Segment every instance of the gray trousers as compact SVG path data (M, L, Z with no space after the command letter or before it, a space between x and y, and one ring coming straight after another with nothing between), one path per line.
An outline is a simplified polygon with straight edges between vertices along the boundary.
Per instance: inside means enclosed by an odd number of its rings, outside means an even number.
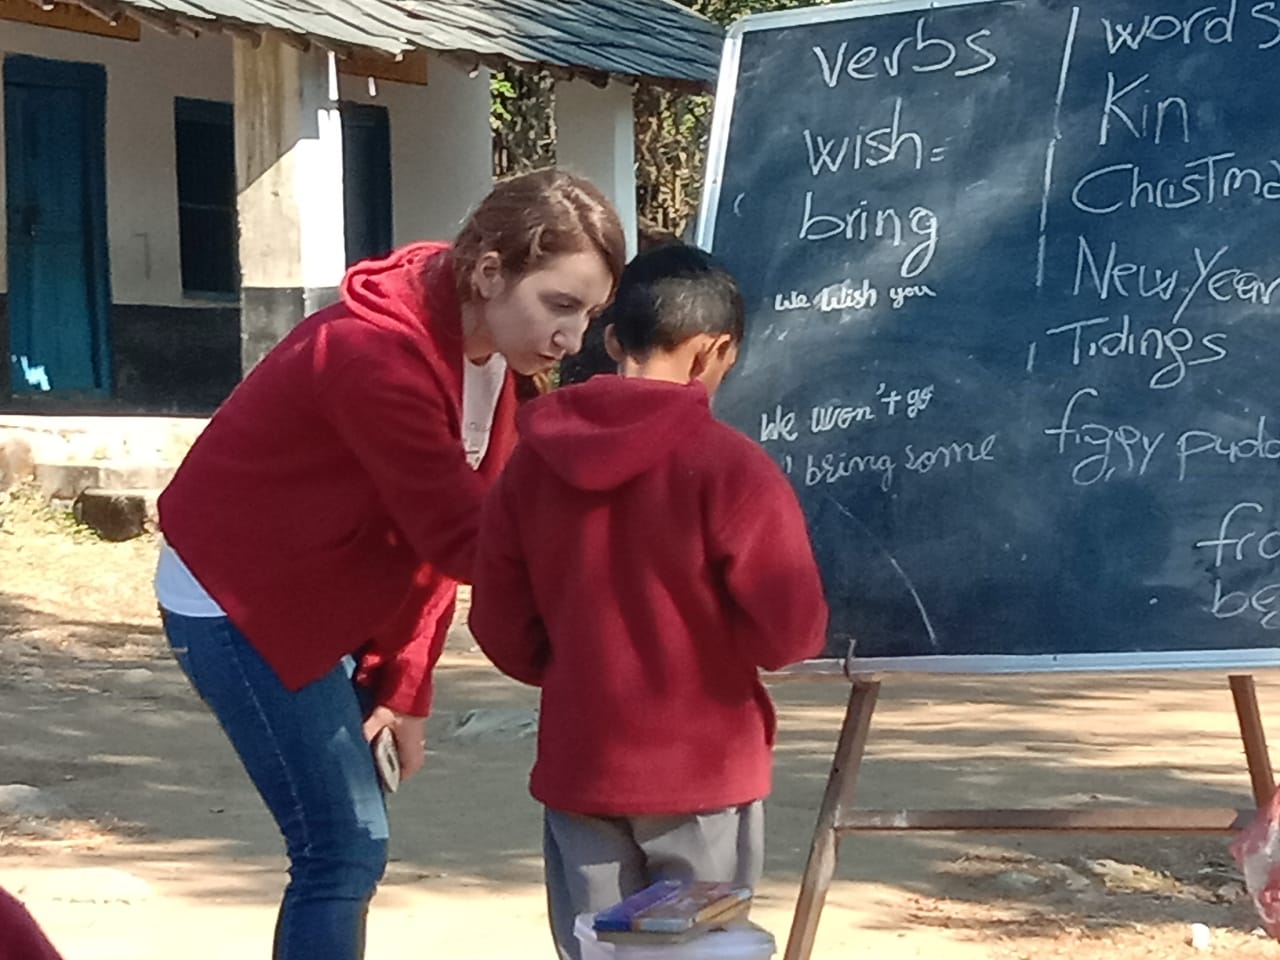
M579 945L573 931L578 914L598 912L658 880L701 881L725 881L754 886L762 875L764 842L764 805L762 800L740 806L694 814L669 816L593 817L546 808L544 816L544 863L550 924L560 960L580 960Z

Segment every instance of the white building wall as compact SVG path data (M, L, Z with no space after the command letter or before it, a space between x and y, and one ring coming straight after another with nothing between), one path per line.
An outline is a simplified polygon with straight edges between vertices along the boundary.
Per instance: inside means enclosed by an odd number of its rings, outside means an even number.
M197 305L181 288L174 141L173 100L178 96L233 101L232 41L223 35L207 34L198 39L169 37L145 26L137 43L0 20L0 57L12 53L104 64L107 70L107 210L113 300L117 303L172 306ZM428 86L377 80L371 89L366 77L341 76L340 88L343 99L385 105L389 111L392 158L394 243L454 237L467 213L492 187L489 70L469 71L443 58L431 57ZM634 161L631 119L631 87L614 83L602 91L581 82L557 85L560 162L594 179L616 202L634 239ZM0 149L0 292L7 291L3 153ZM0 110L0 144L3 140L3 118Z
M389 111L392 162L392 198L394 241L396 245L423 239L453 239L470 209L492 188L492 162L489 71L481 68L474 75L446 59L430 57L427 86L376 80L372 95L366 78L345 76L340 79L343 99L385 106Z
M581 80L557 83L555 87L556 148L559 165L592 181L612 200L618 212L627 236L629 254L635 254L637 241L637 220L634 133L633 87L613 80L603 89Z
M175 96L233 101L233 79L231 39L212 33L197 39L171 37L144 26L139 42L98 37L0 20L0 59L10 53L103 64L107 70L107 207L113 301L118 303L177 306L198 304L181 291L173 113ZM432 56L427 87L377 80L372 93L366 77L342 76L340 90L345 99L387 106L391 128L394 243L423 239L453 238L467 212L492 187L489 72L481 68L475 75L449 61ZM0 149L0 292L7 291L3 153ZM3 144L3 117L0 109L0 140Z
M220 35L205 35L198 39L174 38L144 26L139 42L98 37L0 20L0 59L10 53L103 64L107 71L107 212L113 301L118 303L178 306L194 304L181 292L173 114L175 96L231 101L233 94L230 40ZM7 257L4 250L5 224L3 162L0 150L0 291L7 291ZM3 122L0 110L0 144L3 140Z

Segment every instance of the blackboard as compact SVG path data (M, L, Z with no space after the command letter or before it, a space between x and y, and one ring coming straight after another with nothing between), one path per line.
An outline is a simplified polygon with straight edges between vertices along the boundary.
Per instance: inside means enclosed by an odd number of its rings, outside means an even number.
M793 480L810 523L833 614L827 656L855 656L857 668L993 670L1274 665L1280 662L1280 107L1280 3L1225 0L992 0L964 3L851 3L748 18L731 29L719 82L698 236L739 277L749 312L742 358L715 401L720 415L764 444Z

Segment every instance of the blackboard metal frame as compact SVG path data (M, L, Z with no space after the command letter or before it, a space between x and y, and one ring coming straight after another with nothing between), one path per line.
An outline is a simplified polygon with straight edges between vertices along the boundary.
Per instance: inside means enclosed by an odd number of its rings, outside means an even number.
M854 678L889 673L947 673L992 674L1081 672L1124 672L1136 670L1237 670L1280 666L1280 647L1247 649L1027 655L991 655L977 654L883 658L825 658L798 665L789 672ZM743 37L751 33L794 26L877 16L900 12L1000 3L1006 0L855 0L848 2L750 15L734 23L727 32L716 87L702 198L695 230L695 243L714 253L714 232L720 208L726 154L738 78Z
M957 674L1075 673L1149 671L1215 671L1280 667L1280 648L1254 648L1206 652L1202 651L1163 651L1149 652L1054 654L1020 656L1001 655L920 656L896 658L829 658L809 660L778 671L780 676L843 677L852 679L898 673Z

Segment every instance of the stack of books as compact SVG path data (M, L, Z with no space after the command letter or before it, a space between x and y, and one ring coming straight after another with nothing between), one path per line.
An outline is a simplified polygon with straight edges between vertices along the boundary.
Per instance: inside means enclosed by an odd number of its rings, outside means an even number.
M682 943L738 920L745 920L750 908L752 896L751 888L724 882L695 882L687 885L676 881L659 881L594 916L593 928L598 940L619 943L651 944Z

